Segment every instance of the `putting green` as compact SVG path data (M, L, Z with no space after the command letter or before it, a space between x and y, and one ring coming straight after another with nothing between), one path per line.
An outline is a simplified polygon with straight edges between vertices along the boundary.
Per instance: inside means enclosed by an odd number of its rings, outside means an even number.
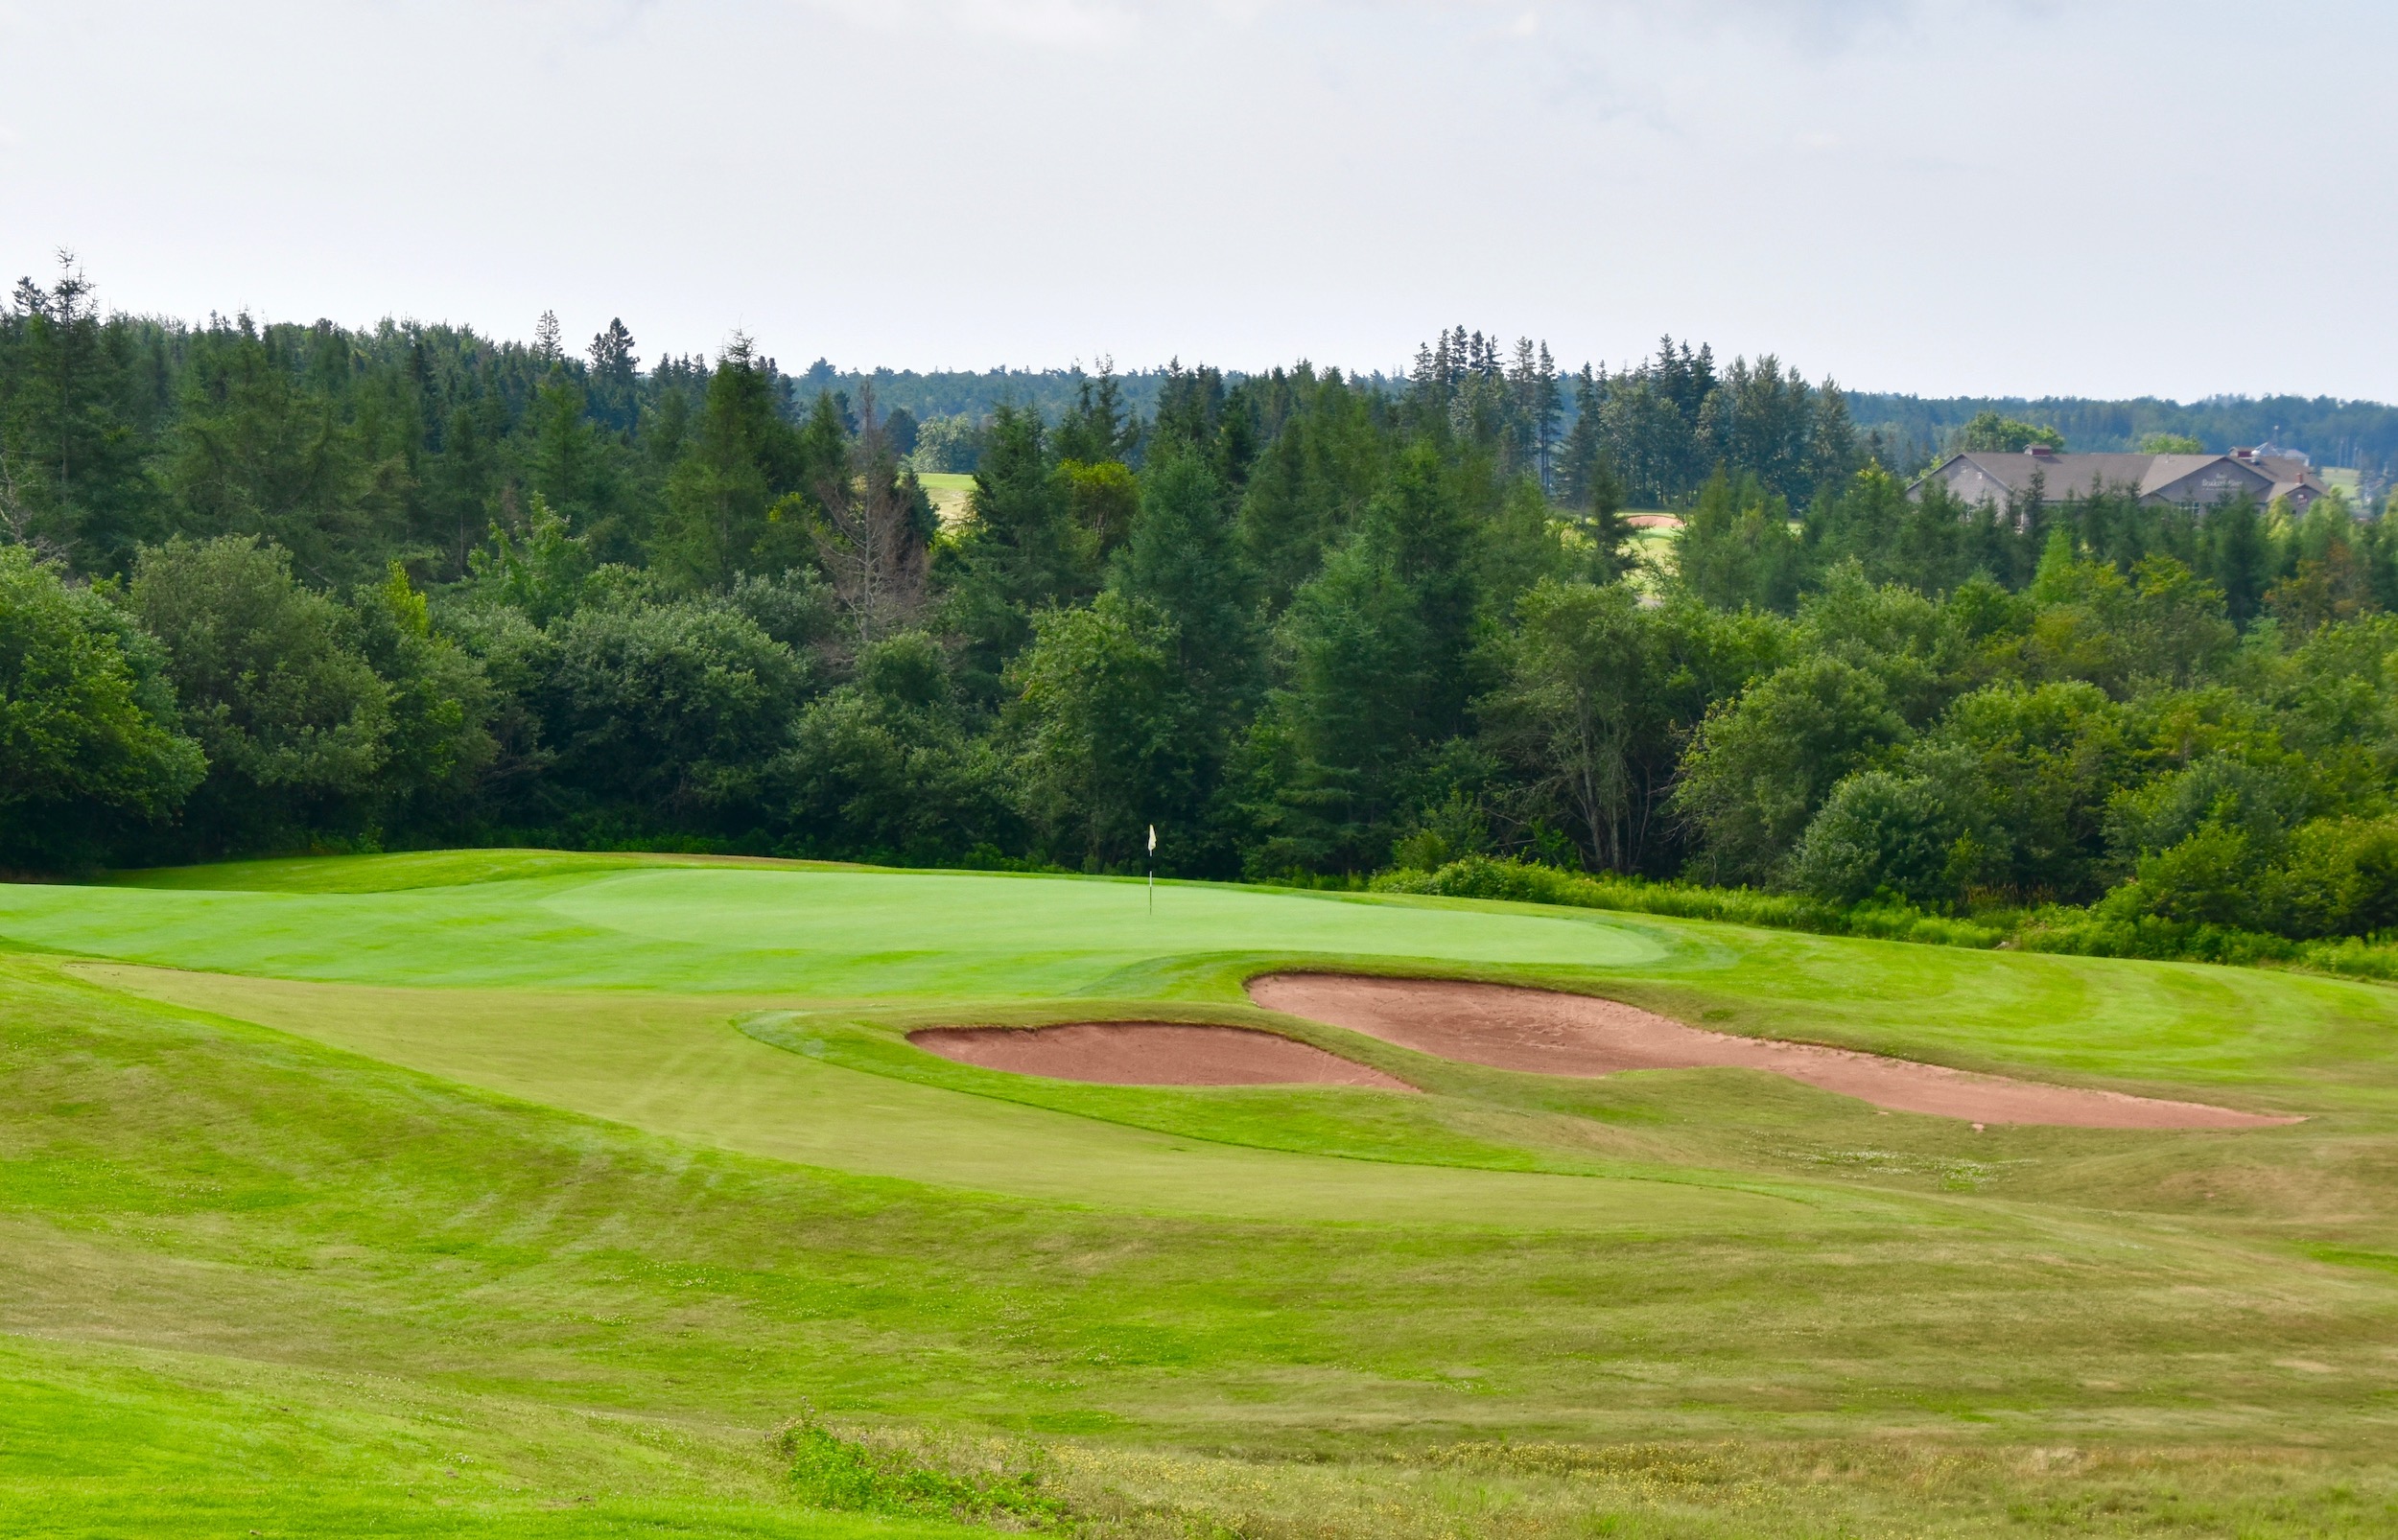
M1082 959L1107 957L1111 965L1161 955L1270 949L1516 964L1622 966L1656 960L1664 948L1619 927L1586 920L1399 907L1383 903L1223 887L1168 884L1151 899L1140 884L943 874L782 873L669 870L606 876L546 901L544 908L580 922L652 939L745 950L810 954L812 967L864 953L901 964L918 957L953 956L1072 971Z
M1629 967L1662 958L1666 948L1644 933L1595 918L1465 911L1379 900L1182 884L1161 886L1153 916L1140 884L1079 879L977 875L694 868L554 876L384 893L341 894L33 886L0 888L0 939L63 951L188 968L330 981L482 987L632 987L688 992L787 992L815 998L1046 996L1089 991L1121 968L1166 956L1234 953L1422 958L1463 964Z

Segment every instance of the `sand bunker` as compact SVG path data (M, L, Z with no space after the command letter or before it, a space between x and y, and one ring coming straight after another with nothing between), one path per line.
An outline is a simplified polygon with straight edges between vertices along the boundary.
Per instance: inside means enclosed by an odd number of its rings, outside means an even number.
M933 1029L909 1034L910 1042L941 1057L982 1067L1064 1080L1117 1085L1330 1085L1412 1091L1414 1087L1391 1076L1296 1040L1260 1031L1214 1026L1139 1022L1071 1024L1030 1029Z
M1563 1076L1601 1076L1624 1070L1732 1066L1763 1069L1888 1108L1990 1123L2128 1129L2242 1129L2300 1121L2202 1105L2042 1085L1838 1049L1705 1032L1618 1002L1559 992L1484 984L1312 974L1280 974L1253 979L1248 993L1261 1007L1359 1032L1420 1052L1495 1067Z

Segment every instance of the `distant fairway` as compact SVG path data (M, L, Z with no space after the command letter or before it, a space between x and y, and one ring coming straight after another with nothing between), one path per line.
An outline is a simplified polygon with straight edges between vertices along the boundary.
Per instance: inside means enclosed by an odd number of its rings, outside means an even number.
M951 526L962 523L969 516L971 496L975 482L974 475L955 473L918 473L918 478L943 524Z
M933 1514L826 1515L804 1503L769 1431L808 1409L942 1470L1033 1468L1092 1535L1455 1535L1947 1533L2377 1534L2398 1523L2398 991L2283 973L1931 948L1524 906L1173 884L1120 881L546 852L470 852L142 873L110 887L0 886L0 1507L22 1533L954 1533ZM1716 1030L1811 1040L2023 1078L2306 1116L2238 1133L1970 1125L1875 1108L1751 1068L1653 1070L1579 1080L1477 1066L1256 1008L1242 982L1273 969L1324 967L1585 989ZM911 1029L1114 1019L1215 1023L1281 1032L1420 1087L1115 1085L1010 1076L911 1047Z

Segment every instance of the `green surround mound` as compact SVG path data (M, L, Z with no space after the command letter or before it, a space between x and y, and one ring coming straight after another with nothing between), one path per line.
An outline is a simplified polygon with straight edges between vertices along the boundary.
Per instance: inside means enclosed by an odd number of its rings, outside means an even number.
M929 1534L1034 1522L1097 1534L2378 1534L2397 1528L2398 991L2265 971L1940 949L1508 904L1161 884L1062 877L905 873L697 858L486 851L230 865L0 893L0 1504L12 1533ZM1245 980L1291 968L1489 980L1598 993L1716 1031L1811 1041L2054 1084L2305 1114L2306 1123L2234 1132L2000 1127L1893 1112L1747 1068L1637 1071L1581 1081L1467 1064L1254 1006ZM911 1031L1073 1021L1180 1021L1279 1032L1421 1087L1409 1097L1333 1086L1084 1085L958 1064L908 1046Z

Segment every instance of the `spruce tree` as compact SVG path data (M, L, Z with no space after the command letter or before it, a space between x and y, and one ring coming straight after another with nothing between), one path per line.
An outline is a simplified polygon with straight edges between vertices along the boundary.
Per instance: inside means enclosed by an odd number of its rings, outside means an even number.
M596 419L616 432L629 432L637 423L639 408L638 360L633 338L620 317L612 319L607 328L594 336L587 350L590 362L589 409Z

